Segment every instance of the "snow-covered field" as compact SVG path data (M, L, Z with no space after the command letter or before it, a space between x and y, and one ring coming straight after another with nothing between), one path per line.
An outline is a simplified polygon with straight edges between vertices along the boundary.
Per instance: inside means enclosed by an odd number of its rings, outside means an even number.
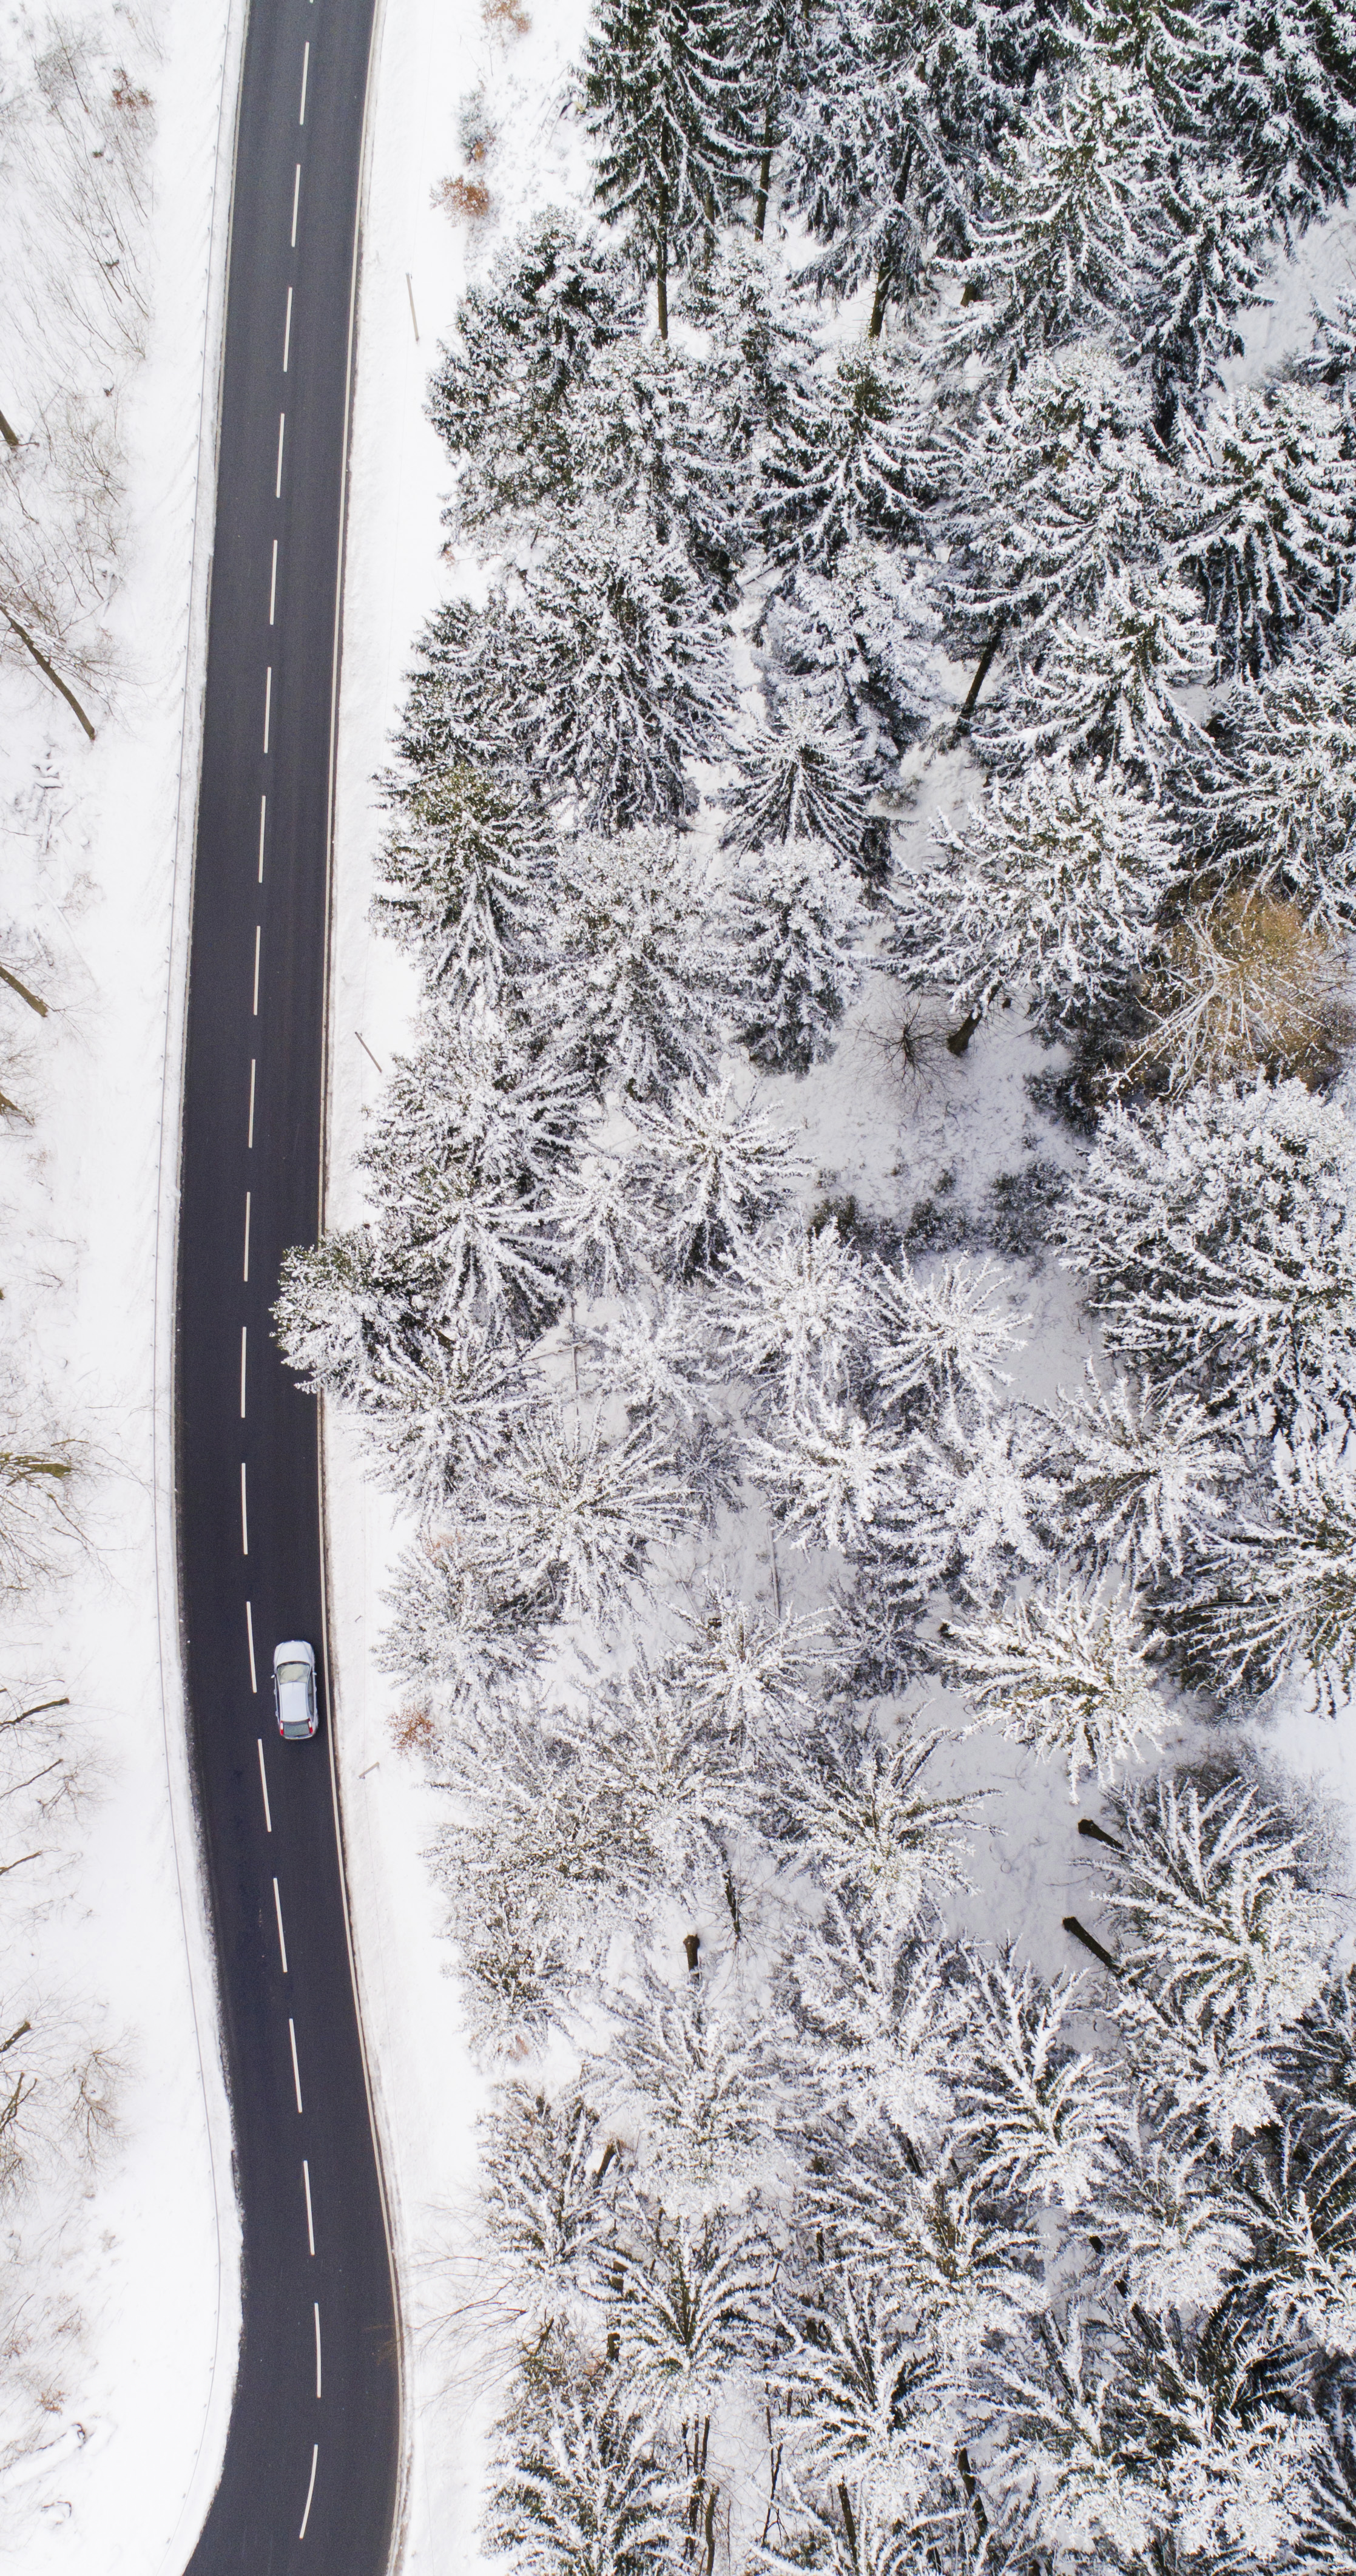
M229 2140L187 1785L177 1653L169 1427L178 1074L213 467L213 421L234 89L244 12L238 0L151 0L147 7L9 11L0 38L0 88L25 95L36 57L66 49L75 164L52 165L40 117L8 124L0 406L22 441L82 397L114 428L115 472L126 478L114 582L101 615L113 678L79 685L97 722L94 743L23 654L0 662L0 823L5 877L3 961L51 1005L41 1021L11 992L0 998L5 1092L18 1106L0 1125L6 1243L0 1370L27 1430L66 1438L77 1461L58 1572L0 1606L0 1685L7 1714L56 1698L40 1758L76 1769L81 1797L22 1814L44 1856L0 1881L5 2028L52 2019L70 2065L97 2049L114 2128L85 2159L67 2125L6 2216L13 2360L0 2365L0 2554L35 2576L71 2569L144 2576L180 2568L219 2467L238 2326ZM103 153L93 127L116 90L150 134L120 257L148 311L141 358L114 334L105 346L44 290L43 234L79 296L87 274L40 192L53 184L74 227L81 154L94 187ZM35 2102L63 2075L49 2060ZM32 223L40 253L19 249Z
M410 966L369 924L381 820L372 780L386 762L414 637L450 587L483 597L483 573L450 555L440 513L450 479L447 458L422 412L426 377L466 284L484 275L496 249L545 206L587 204L591 182L566 80L587 16L582 5L538 15L528 35L488 35L472 1L388 0L383 21L361 294L340 740L329 1225L352 1224L368 1204L353 1163L394 1053L408 1045L418 996ZM407 1534L352 1427L328 1408L327 1461L339 1734L365 2011L394 2194L409 2321L414 2461L408 2567L419 2572L472 2562L482 2501L488 2394L447 2319L466 2291L477 2114L488 2094L467 2046L446 1943L446 1900L423 1858L445 1821L445 1804L396 1744L399 1691L375 1662L393 1561ZM1072 1169L1080 1154L1066 1127L1034 1105L1028 1080L1060 1065L1013 1013L994 1013L959 1059L934 1039L917 1071L900 1063L901 990L874 977L848 1013L834 1057L802 1079L772 1078L759 1096L795 1137L809 1171L804 1201L848 1199L920 1245L945 1240L949 1211L979 1216L998 1184L1037 1164ZM974 1892L944 1901L946 1929L987 1944L1010 1942L1048 1978L1079 1964L1060 1917L1094 1907L1078 1816L1066 1775L985 1728L967 1732L963 1702L928 1680L908 1700L951 1737L934 1764L935 1786L987 1792L970 1867ZM1075 1283L1050 1260L1011 1247L999 1253L999 1298L1024 1319L1010 1366L1013 1396L1044 1408L1079 1389L1092 1338ZM1320 1719L1301 1694L1272 1711L1259 1739L1265 1760L1321 1788L1340 1844L1356 1802L1356 1718ZM1310 294L1346 277L1351 230L1345 217L1314 234L1268 310L1251 317L1233 381L1251 381L1307 336ZM802 1559L746 1515L736 1562L723 1542L717 1569L751 1601L820 1612L837 1559ZM449 220L434 191L459 166L457 104L474 92L497 139L481 171L490 211L473 222ZM922 862L937 811L959 813L979 789L975 764L957 751L933 761L898 836L901 863ZM667 1636L680 1586L714 1559L704 1540L673 1550L654 1626ZM1201 1743L1187 1703L1178 1701L1157 1752L1167 1764ZM843 309L841 330L861 329L863 312Z

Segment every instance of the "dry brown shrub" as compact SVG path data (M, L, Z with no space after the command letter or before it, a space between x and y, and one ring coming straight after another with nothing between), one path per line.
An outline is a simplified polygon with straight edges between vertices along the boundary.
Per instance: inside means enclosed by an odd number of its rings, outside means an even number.
M1152 1024L1129 1061L1132 1076L1157 1080L1177 1091L1202 1080L1246 1079L1260 1069L1317 1083L1330 1075L1356 1034L1356 1018L1348 998L1348 969L1342 946L1292 902L1244 885L1175 925L1141 987L1141 999Z
M396 1749L403 1754L426 1754L433 1749L436 1738L436 1731L430 1712L424 1707L416 1706L397 1713L391 1720L391 1733Z
M490 212L492 201L489 189L480 181L456 175L443 179L432 192L432 203L453 217L475 222L483 220Z
M524 36L530 31L531 19L519 0L482 0L482 21L491 32Z

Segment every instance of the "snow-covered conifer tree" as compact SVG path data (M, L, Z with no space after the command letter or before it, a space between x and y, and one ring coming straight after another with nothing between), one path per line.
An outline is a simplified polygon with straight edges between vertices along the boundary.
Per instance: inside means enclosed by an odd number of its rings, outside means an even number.
M379 925L419 959L427 987L443 987L454 1005L482 997L493 1006L511 992L521 972L530 931L544 899L550 844L540 813L519 786L458 762L387 783L395 818L379 852L380 883L373 911Z
M746 550L750 498L740 460L727 450L711 405L712 388L706 365L664 341L627 338L600 352L573 405L568 427L568 450L552 496L558 509L567 498L649 527L658 546L684 550L704 587L728 607L734 594L733 569Z
M919 1276L902 1252L895 1267L877 1261L870 1281L874 1305L870 1351L873 1379L883 1402L907 1405L910 1397L923 1396L936 1404L963 1391L983 1402L994 1400L1010 1378L997 1363L1022 1344L1018 1328L1030 1318L1003 1310L994 1300L1004 1281L989 1259L944 1261L927 1277Z
M1310 632L1257 684L1237 687L1220 713L1225 755L1202 780L1200 801L1216 867L1294 896L1303 909L1344 930L1356 916L1356 618L1346 612L1333 626Z
M834 1033L860 981L860 946L867 927L857 882L850 867L821 841L774 843L746 857L730 889L730 923L739 962L742 1039L755 1063L771 1071L803 1072L832 1051Z
M524 1593L540 1595L556 1616L604 1618L615 1612L642 1566L647 1549L677 1534L691 1510L663 1449L644 1430L609 1444L597 1418L585 1425L556 1410L526 1422L504 1449L475 1495L476 1526L502 1553Z
M987 2183L1073 2211L1096 2203L1123 2119L1124 2080L1113 2055L1079 2046L1068 2028L1083 2008L1079 1980L1062 1978L1047 1987L1029 1963L1019 1967L1010 1948L991 1961L972 1953L967 1997L966 2054L957 2089L958 2135Z
M785 2159L778 2149L778 2090L786 2075L776 2034L711 2001L698 1979L678 1994L651 1977L637 1996L612 1998L619 2018L606 2054L590 2065L585 2082L590 2095L634 2142L633 2183L649 2205L700 2223L717 2212L747 2205Z
M1058 756L1032 763L1013 783L993 782L985 805L971 810L959 831L939 823L940 855L911 874L898 873L891 889L898 967L911 986L944 985L953 1015L972 1026L1008 988L1022 995L1046 1021L1106 1015L1151 942L1154 920L1179 864L1176 843L1166 819L1120 776Z
M771 1619L724 1590L709 1587L696 1601L689 1615L689 1635L672 1659L679 1683L704 1721L725 1732L735 1745L759 1744L800 1723L809 1704L822 1633L811 1620L791 1614Z
M587 2355L565 2345L557 2366L542 2375L526 2403L520 2391L505 2422L484 2526L491 2549L512 2554L527 2576L631 2576L679 2551L683 2526L676 2464L656 2440L652 2412L638 2404L633 2375L611 2364L599 2371Z
M635 1099L663 1098L683 1077L708 1078L728 1022L730 964L721 903L690 843L662 830L641 828L612 837L584 833L560 844L551 911L542 922L538 1000L546 1024L556 1028L600 1090L622 1092Z
M692 759L721 757L731 696L724 628L681 545L657 545L651 526L637 513L619 516L592 502L555 531L542 558L525 575L525 604L517 616L515 659L501 674L502 721L527 761L562 795L573 791L584 821L607 828L677 819L696 801L686 765Z
M830 573L797 566L770 598L758 628L774 664L779 702L803 702L821 725L851 737L861 778L889 773L898 754L921 734L940 701L941 679L937 648L939 619L922 577L898 548L859 541L844 548Z
M910 1452L894 1428L872 1423L852 1405L837 1401L807 1382L793 1408L769 1423L770 1437L754 1437L746 1444L747 1471L771 1498L797 1547L851 1548L860 1544L873 1527L905 1502Z
M695 2432L732 2388L758 2379L759 2346L771 2341L770 2292L773 2262L765 2237L755 2224L663 2213L653 2223L649 2243L620 2249L618 2264L622 2294L616 2313L620 2362L657 2424L672 2435ZM716 2488L705 2476L706 2446L699 2436L692 2466L698 2508L715 2501Z
M1293 900L1242 883L1227 888L1213 902L1185 912L1164 931L1137 996L1148 1025L1127 1058L1129 1073L1183 1093L1202 1081L1246 1080L1260 1071L1319 1084L1335 1072L1344 1046L1356 1032L1345 953L1322 920L1307 920Z
M1270 668L1309 620L1331 619L1345 603L1356 496L1356 465L1348 455L1342 415L1321 391L1279 379L1217 401L1185 446L1174 551L1178 564L1199 582L1217 635L1218 667L1223 674L1258 674Z
M473 1724L476 1712L502 1695L527 1699L541 1645L541 1616L513 1587L513 1574L472 1534L461 1532L426 1539L403 1554L386 1601L392 1617L379 1650L379 1667L404 1682L433 1727L435 1739Z
M1015 767L1035 753L1059 752L1127 771L1158 792L1165 769L1204 747L1199 729L1188 710L1184 693L1207 679L1215 664L1215 640L1192 589L1152 567L1135 565L1108 580L1089 616L1038 637L1039 659L1018 666L1007 692L977 713L974 726L985 756Z
M429 385L428 416L462 471L455 507L459 523L474 528L552 497L568 456L568 410L597 352L636 330L642 314L631 262L621 250L599 242L560 209L549 209L500 255L486 284L470 286L457 312L457 343L444 351Z
M1146 1632L1132 1597L1057 1580L1028 1596L945 1628L938 1651L944 1667L981 1717L998 1721L1006 1735L1068 1765L1071 1799L1077 1799L1080 1779L1089 1770L1105 1783L1146 1744L1156 1747L1165 1732L1169 1711L1153 1687L1152 1658L1158 1641Z
M738 776L723 798L732 818L728 838L740 850L764 850L773 844L820 841L842 858L853 860L860 853L867 803L853 737L842 725L823 721L809 710L797 710L765 732L739 754Z
M798 1175L792 1135L752 1099L741 1099L729 1079L705 1091L688 1079L676 1085L666 1104L637 1104L633 1116L639 1142L631 1168L633 1190L646 1207L646 1235L652 1259L679 1279L712 1269L747 1244L764 1220L785 1211Z
M597 197L608 222L625 221L653 264L657 287L659 336L668 337L668 271L671 258L679 263L714 244L717 220L747 186L752 154L737 59L738 15L724 0L599 0L584 57L583 82L590 131L599 149L596 174Z
M913 1925L934 1893L968 1886L964 1868L978 1794L928 1796L920 1785L922 1773L944 1737L939 1730L912 1736L906 1729L893 1744L873 1724L863 1728L843 1714L805 1733L793 1729L767 1749L766 1808L790 1857L845 1903L867 1905L888 1925L901 1930Z
M1344 1419L1317 1434L1304 1426L1274 1444L1275 1474L1270 1495L1218 1532L1176 1621L1194 1662L1225 1688L1244 1683L1265 1688L1294 1668L1310 1676L1321 1705L1331 1709L1346 1702L1356 1668L1356 1437Z
M995 1413L963 1396L948 1396L932 1423L915 1429L907 1441L908 1474L871 1551L884 1577L918 1606L942 1586L971 1602L988 1602L1013 1573L1039 1571L1046 1563L1047 1549L1039 1524L1049 1511L1050 1487L1041 1470L1031 1425L1014 1409Z
M1060 1541L1099 1572L1112 1564L1152 1581L1182 1574L1188 1557L1210 1543L1227 1494L1246 1469L1245 1453L1225 1438L1195 1396L1159 1386L1145 1375L1102 1381L1090 1360L1086 1365L1087 1394L1060 1393L1051 1423L1050 1467Z
M504 2084L479 2125L488 2294L521 2345L597 2335L607 2296L607 2276L615 2213L605 2165L608 2143L605 2130L575 2088L555 2098L521 2080Z
M693 269L683 281L683 316L709 336L705 370L718 427L712 434L729 457L742 460L755 450L768 425L784 417L794 388L799 388L814 357L816 343L810 313L774 260L744 234L735 231L721 238L713 258ZM772 0L772 9L786 17L799 18L798 0Z
M1244 1089L1201 1085L1183 1100L1136 1116L1118 1105L1105 1118L1086 1170L1069 1203L1065 1259L1090 1282L1090 1299L1111 1349L1197 1390L1215 1415L1243 1420L1274 1407L1283 1417L1351 1381L1356 1254L1348 1217L1356 1165L1356 1138L1346 1111L1290 1081Z
M793 1404L809 1386L839 1387L849 1382L865 1342L870 1315L868 1284L860 1259L832 1222L811 1232L797 1225L742 1249L734 1258L722 1314L733 1363L741 1373L758 1376L775 1372L787 1400Z
M876 353L856 349L842 355L832 373L812 375L793 392L783 416L771 424L763 456L760 524L770 560L783 567L802 565L829 572L852 543L871 539L921 543L925 486L920 468L918 406L899 368Z

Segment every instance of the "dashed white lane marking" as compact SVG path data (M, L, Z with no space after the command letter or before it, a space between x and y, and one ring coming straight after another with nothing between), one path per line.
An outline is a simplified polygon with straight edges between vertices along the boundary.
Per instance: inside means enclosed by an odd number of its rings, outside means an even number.
M301 166L299 161L295 168L294 193L291 226L291 247L296 248Z
M253 992L253 1001L252 1008L254 1017L258 1015L261 946L261 926L257 924L254 961Z
M270 744L271 710L271 666L267 666L263 736L263 753L267 756Z
M275 536L272 545L269 614L268 622L271 628L275 623L277 571L278 567L278 541Z
M316 2255L308 2161L303 2158L302 2169L305 2199L309 2253L312 2258Z
M284 1975L288 1975L288 1965L278 1880L276 1876L272 1880L282 1969Z
M271 1812L268 1794L264 1756L263 1739L257 1739L260 1775L265 1815L266 1830L271 1836Z
M304 125L309 67L310 43L308 39L304 46L299 117L299 127Z
M242 1460L240 1472L240 1490L242 1537L242 1553L247 1557L249 1552L248 1539L246 1464Z
M287 291L282 369L284 373L288 372L293 306L293 287L289 284ZM276 543L275 545L275 564L276 562Z
M246 1605L247 1639L248 1645L252 1693L257 1695L257 1672L253 1632L251 1603L247 1600ZM260 1739L260 1758L261 1776L263 1767L262 1742ZM265 1783L265 1806L267 1815L267 1792Z
M294 2085L298 2114L302 2114L302 2099L299 2075L298 2057L294 2021L289 2017L289 2033L294 2080Z
M247 1142L247 1150L252 1150L256 1095L256 1082L257 1060L251 1058L249 1108Z
M243 1421L246 1417L246 1379L247 1357L247 1327L242 1325L241 1332L240 1376L240 1417Z
M249 1261L251 1194L248 1190L245 1195L243 1280L247 1285L249 1277Z
M313 2454L305 2508L299 2532L299 2540L304 2539L307 2528L315 2486L318 2460L318 2444L313 2446Z
M261 795L261 804L258 865L258 882L262 885L264 870L264 855L266 820L266 795Z
M275 484L275 498L280 500L285 429L285 412L280 411Z
M318 2402L322 2396L321 2341L319 2304L313 2302L316 2355L316 2395Z

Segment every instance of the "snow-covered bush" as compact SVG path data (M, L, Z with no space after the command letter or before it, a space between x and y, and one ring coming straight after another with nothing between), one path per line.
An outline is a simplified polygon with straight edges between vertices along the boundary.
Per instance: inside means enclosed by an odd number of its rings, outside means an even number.
M1351 1380L1356 1258L1350 1215L1356 1172L1356 1136L1344 1107L1312 1097L1300 1081L1243 1088L1200 1086L1179 1102L1135 1115L1119 1105L1104 1119L1086 1172L1069 1199L1065 1260L1090 1282L1090 1299L1111 1348L1197 1390L1215 1416L1243 1420L1272 1408L1284 1416Z
M898 970L912 986L943 985L956 1018L980 1018L1006 989L1020 993L1047 1020L1105 1018L1150 944L1155 918L1179 863L1174 836L1164 817L1116 773L1075 765L1060 755L1032 763L1012 785L994 781L984 806L972 809L959 832L940 826L940 855L913 873L897 873L891 891Z
M1165 1731L1169 1712L1153 1684L1152 1659L1158 1641L1146 1631L1132 1597L1057 1580L1053 1585L967 1621L951 1623L943 1631L938 1651L944 1668L982 1718L998 1721L1006 1735L1031 1746L1040 1756L1067 1762L1072 1800L1087 1770L1105 1783L1145 1745L1157 1746Z

